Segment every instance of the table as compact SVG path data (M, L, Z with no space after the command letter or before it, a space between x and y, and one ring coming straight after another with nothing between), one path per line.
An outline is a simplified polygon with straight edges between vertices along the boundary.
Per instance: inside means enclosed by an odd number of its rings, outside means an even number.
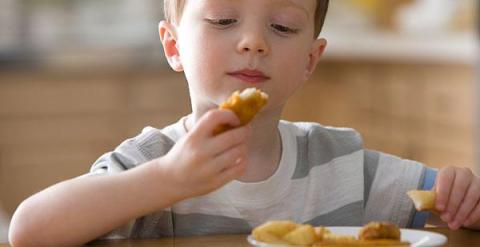
M152 246L159 247L193 247L191 246L200 247L223 247L227 246L232 247L251 247L246 240L246 235L217 235L215 236L206 236L171 239L149 240L139 240L117 241L99 241L89 245L90 246L111 247L115 246L120 247L128 247L132 246L139 247L148 247ZM455 231L453 231L447 228L425 228L424 230L441 233L448 237L448 243L444 246L453 247L467 246L466 247L480 246L480 231L475 231L463 229Z
M153 240L119 240L97 241L90 244L87 246L110 247L193 247L191 246L200 247L222 247L226 246L233 247L251 247L246 240L246 235L212 235L210 236L189 237L183 238L169 238ZM447 247L460 247L464 246L468 247L473 246L480 246L480 231L475 231L463 229L455 231L453 231L447 228L426 228L422 230L441 233L448 237ZM0 244L0 247L5 247L10 246L5 244Z
M451 247L472 246L480 246L480 231L476 231L464 229L462 229L455 231L451 230L448 228L425 228L427 229L422 229L424 230L441 233L448 237L448 242L446 246Z

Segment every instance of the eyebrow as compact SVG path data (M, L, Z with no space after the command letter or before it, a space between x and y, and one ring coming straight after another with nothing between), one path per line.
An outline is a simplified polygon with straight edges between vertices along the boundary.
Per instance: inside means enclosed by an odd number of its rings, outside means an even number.
M293 7L300 10L305 13L307 17L310 17L310 14L307 9L300 5L296 3L291 0L282 0L282 5L286 6Z

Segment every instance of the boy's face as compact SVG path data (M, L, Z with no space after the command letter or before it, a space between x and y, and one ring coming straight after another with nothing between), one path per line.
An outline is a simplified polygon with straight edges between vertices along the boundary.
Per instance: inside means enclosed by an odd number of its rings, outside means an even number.
M325 46L325 39L314 40L314 19L316 0L188 0L185 5L180 23L176 25L165 23L160 23L160 33L169 33L171 39L162 38L166 55L170 63L175 70L184 70L190 89L192 104L200 110L206 110L216 107L228 97L233 91L255 86L270 95L267 109L282 107L288 98L294 93L297 88L305 82L313 71L320 56ZM169 40L175 44L165 43Z

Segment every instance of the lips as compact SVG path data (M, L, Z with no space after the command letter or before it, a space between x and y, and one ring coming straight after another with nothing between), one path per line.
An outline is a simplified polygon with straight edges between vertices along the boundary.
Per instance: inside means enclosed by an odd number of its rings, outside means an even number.
M241 70L227 73L227 74L240 80L248 83L255 84L264 82L271 79L270 78L262 72L258 70L250 70L244 69L246 70Z

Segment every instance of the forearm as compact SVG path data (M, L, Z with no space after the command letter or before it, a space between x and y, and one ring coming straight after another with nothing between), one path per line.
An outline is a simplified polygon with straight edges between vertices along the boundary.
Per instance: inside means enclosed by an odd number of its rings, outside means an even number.
M131 220L169 206L179 199L175 194L175 190L167 187L172 184L168 182L169 176L157 165L150 162L136 168L116 175L81 178L72 179L55 185L25 200L19 207L13 217L10 230L10 241L14 244L25 246L31 245L38 246L70 246L83 244L116 228L127 223Z

